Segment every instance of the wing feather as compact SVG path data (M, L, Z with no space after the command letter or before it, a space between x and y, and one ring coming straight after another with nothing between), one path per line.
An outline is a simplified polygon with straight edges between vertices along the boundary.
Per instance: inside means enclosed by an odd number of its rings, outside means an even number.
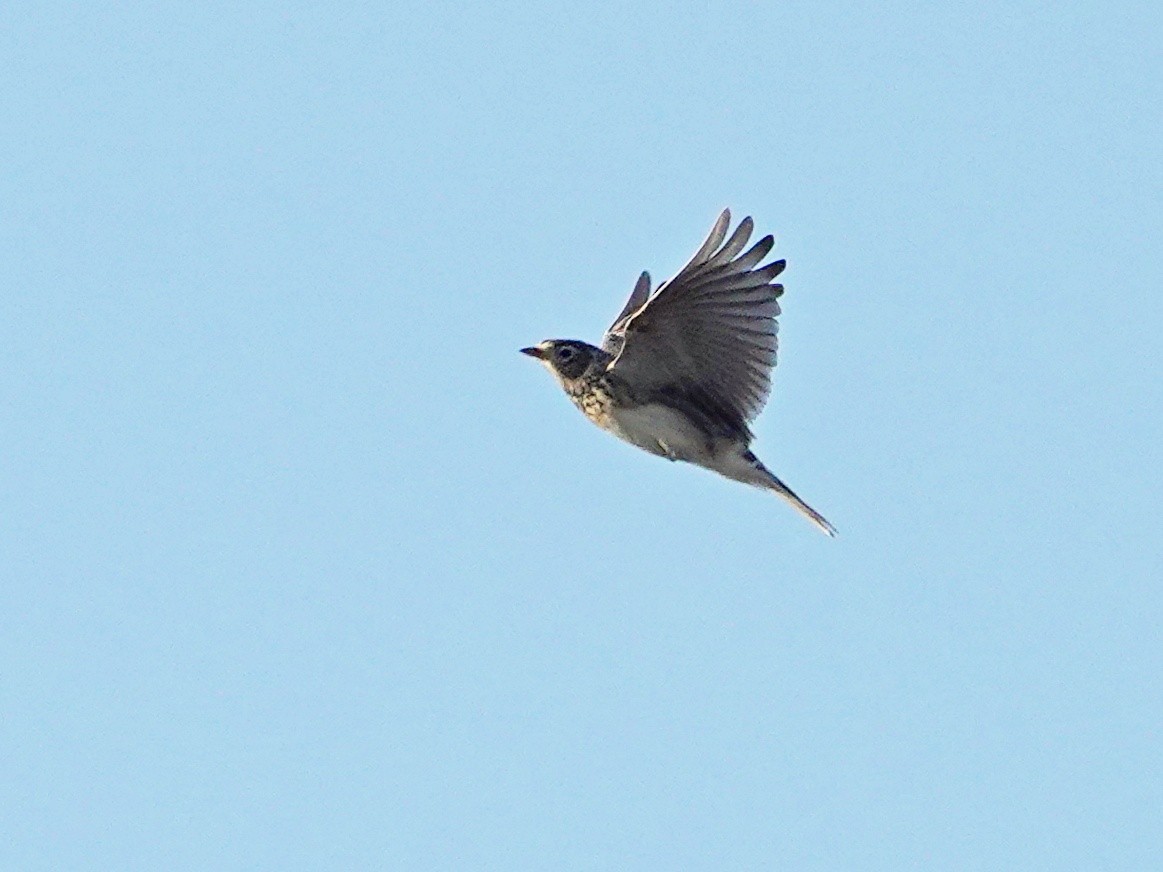
M651 280L649 272L643 271L640 276L629 298L603 339L602 348L610 354L617 355L621 350L623 338L622 330L630 316L645 304L650 295L650 286Z
M767 234L741 255L754 229L751 217L744 218L728 238L730 210L724 210L695 254L681 270L650 294L648 279L645 292L639 293L642 279L606 335L603 347L616 356L609 368L639 389L663 396L687 396L718 419L725 419L740 432L746 433L746 424L760 412L770 392L771 372L776 362L778 301L784 287L774 282L787 266L783 259L759 266L775 246L773 237Z
M731 218L729 209L724 209L720 215L706 239L691 259L679 272L674 278L678 278L705 265L707 259L722 243Z

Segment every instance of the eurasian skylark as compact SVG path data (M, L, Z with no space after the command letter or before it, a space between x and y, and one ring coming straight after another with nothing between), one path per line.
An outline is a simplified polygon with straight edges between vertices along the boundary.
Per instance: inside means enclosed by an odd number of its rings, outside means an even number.
M690 262L651 294L649 274L643 271L628 301L606 333L600 348L575 340L547 340L521 351L540 360L586 417L601 428L653 454L702 466L726 477L776 492L832 537L837 530L768 470L749 448L753 436L748 424L758 415L769 396L771 373L776 361L778 301L784 287L774 281L787 265L783 259L758 267L774 246L774 238L768 234L740 255L754 229L751 217L745 217L727 239L731 213L725 209Z

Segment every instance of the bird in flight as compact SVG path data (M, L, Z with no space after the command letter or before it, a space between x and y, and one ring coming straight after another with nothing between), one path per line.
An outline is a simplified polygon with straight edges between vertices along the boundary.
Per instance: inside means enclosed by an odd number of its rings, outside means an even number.
M776 492L829 536L836 536L836 529L765 467L750 449L753 435L748 425L760 413L770 392L771 372L776 362L778 301L784 287L775 281L787 264L781 259L759 267L775 244L768 234L743 253L754 227L751 217L745 217L728 237L730 210L723 210L702 246L678 273L651 292L651 276L643 271L624 307L605 334L600 348L578 340L551 339L520 350L544 364L577 407L597 426L652 454L701 466L731 479Z

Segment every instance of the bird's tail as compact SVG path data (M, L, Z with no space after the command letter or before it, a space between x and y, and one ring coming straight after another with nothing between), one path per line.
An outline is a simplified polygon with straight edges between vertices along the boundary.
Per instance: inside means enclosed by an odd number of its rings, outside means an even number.
M729 472L723 471L726 475L737 480L773 491L782 497L826 534L832 537L837 536L837 530L819 513L810 506L776 476L768 470L750 450L744 450Z

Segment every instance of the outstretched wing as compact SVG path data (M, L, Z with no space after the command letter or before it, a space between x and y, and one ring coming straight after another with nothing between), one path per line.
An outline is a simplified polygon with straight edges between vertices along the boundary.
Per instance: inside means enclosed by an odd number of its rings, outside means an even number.
M682 269L650 295L648 274L643 274L626 306L607 332L602 347L616 356L609 369L637 387L664 395L679 392L741 428L758 414L770 393L771 372L776 362L778 301L784 287L774 281L787 265L783 259L758 267L774 246L773 236L765 236L741 255L753 230L752 218L746 216L727 239L731 213L724 209L702 246Z
M651 281L649 273L644 271L637 281L635 287L625 305L603 337L602 349L615 356L621 351L624 337L622 331L630 317L646 302L650 294L650 285Z

